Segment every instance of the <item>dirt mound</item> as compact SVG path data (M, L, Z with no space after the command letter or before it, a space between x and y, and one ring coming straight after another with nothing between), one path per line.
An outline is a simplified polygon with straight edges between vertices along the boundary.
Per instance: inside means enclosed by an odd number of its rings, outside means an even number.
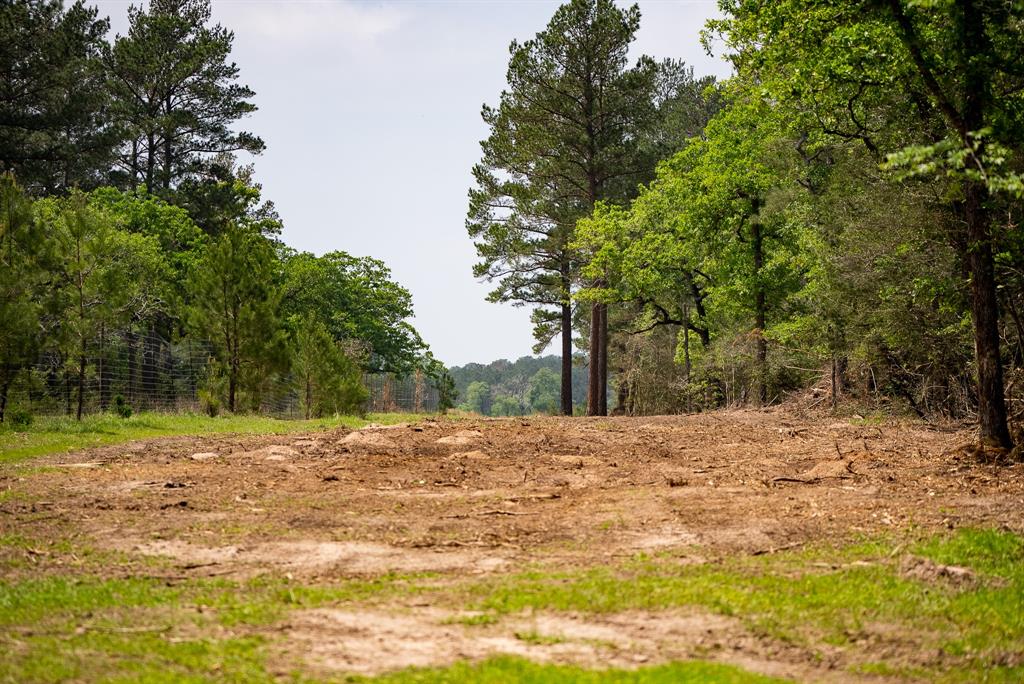
M339 443L352 449L377 453L384 453L393 452L398 450L398 445L393 441L384 435L378 432L360 431L355 431L350 433L341 440Z
M906 577L929 583L945 583L958 588L971 588L981 583L981 579L975 572L968 568L957 566L940 564L926 558L912 556L908 556L902 559L900 567L902 574Z
M436 444L463 446L474 444L483 437L483 433L477 430L462 430L452 435L443 437L436 440Z

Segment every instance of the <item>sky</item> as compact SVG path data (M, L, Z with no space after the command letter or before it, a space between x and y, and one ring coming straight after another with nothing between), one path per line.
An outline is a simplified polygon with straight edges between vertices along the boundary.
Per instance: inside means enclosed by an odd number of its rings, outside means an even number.
M450 366L530 355L533 342L528 309L485 301L491 286L472 277L475 249L464 228L472 167L480 158L479 143L488 133L479 115L483 103L496 104L504 85L511 40L527 40L544 28L559 3L546 0L413 0L390 2L358 2L354 0L213 0L213 19L235 32L232 58L240 67L240 81L253 89L258 110L239 126L262 137L268 149L253 161L264 198L273 201L284 223L283 240L294 248L319 254L335 250L381 259L413 297L416 327L439 359ZM705 20L718 14L715 0L640 0L642 20L632 54L684 59L700 75L728 76L730 67L718 56L708 57L698 40ZM126 33L128 0L102 0L93 3L112 20L112 33Z

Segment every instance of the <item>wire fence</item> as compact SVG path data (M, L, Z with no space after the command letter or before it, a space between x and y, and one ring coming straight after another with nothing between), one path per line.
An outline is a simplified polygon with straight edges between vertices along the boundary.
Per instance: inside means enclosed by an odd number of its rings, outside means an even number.
M80 402L83 414L108 412L123 404L133 411L198 412L205 410L204 395L223 393L223 379L216 385L216 363L211 345L193 340L169 341L159 336L127 331L101 336L86 347L86 354L44 353L34 365L18 374L8 393L8 406L20 408L36 415L76 414ZM236 410L285 418L302 418L305 413L297 381L289 374L275 373L256 367L247 367L236 401ZM370 394L363 408L367 412L435 412L438 407L438 393L421 371L404 377L387 374L364 374L363 382Z

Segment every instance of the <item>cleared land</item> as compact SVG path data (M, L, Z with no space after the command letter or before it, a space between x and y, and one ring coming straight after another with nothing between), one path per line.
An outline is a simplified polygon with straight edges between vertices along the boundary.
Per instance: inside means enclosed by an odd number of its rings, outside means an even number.
M662 418L445 420L263 437L205 436L136 442L0 465L0 676L15 681L134 679L312 680L383 676L388 681L761 681L761 676L809 681L1018 680L1024 676L1024 466L987 464L965 449L970 433L916 423L836 420L777 410Z

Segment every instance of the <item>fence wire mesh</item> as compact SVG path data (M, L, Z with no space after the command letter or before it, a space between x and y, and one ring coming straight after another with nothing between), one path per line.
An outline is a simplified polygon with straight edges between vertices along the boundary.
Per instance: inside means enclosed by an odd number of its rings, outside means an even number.
M203 410L201 395L215 369L213 349L209 344L193 340L170 341L159 336L128 331L102 336L86 347L83 366L81 354L66 354L53 351L43 354L34 365L18 374L8 393L8 406L22 408L36 415L76 414L80 400L83 414L111 411L120 400L134 411L199 412ZM403 377L386 374L364 374L363 381L370 394L364 408L365 412L434 412L438 406L438 393L421 372ZM239 392L237 410L287 418L305 417L297 380L287 374L268 374L258 382L248 382L246 390Z

